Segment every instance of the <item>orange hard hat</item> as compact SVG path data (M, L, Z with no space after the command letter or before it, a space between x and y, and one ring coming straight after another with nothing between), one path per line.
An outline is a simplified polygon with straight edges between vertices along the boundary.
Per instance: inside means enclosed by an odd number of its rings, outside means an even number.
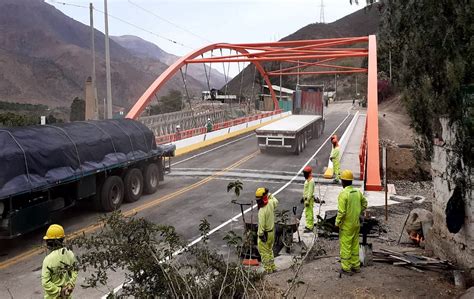
M308 165L309 166L304 167L303 172L307 172L308 173L312 172L312 167Z

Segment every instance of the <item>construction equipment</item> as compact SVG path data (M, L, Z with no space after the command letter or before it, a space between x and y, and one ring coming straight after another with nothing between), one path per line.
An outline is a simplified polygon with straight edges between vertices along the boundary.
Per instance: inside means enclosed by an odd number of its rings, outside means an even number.
M372 223L374 222L368 221L368 220L364 215L361 220L361 225L360 232L362 235L362 243L359 244L359 259L361 263L362 266L369 266L373 264L372 245L371 243L367 243L367 236L372 228L373 224Z

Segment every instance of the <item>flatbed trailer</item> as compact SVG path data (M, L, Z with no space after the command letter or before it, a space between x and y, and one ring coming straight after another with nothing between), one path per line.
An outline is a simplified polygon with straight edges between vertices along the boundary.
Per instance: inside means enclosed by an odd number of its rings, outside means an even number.
M96 210L107 212L119 209L123 202L133 202L139 200L142 194L152 194L157 190L159 182L164 180L164 175L167 168L166 163L175 153L175 145L156 145L155 137L151 130L139 122L128 119L116 120L92 121L18 128L0 128L0 164L2 168L0 175L0 239L11 239L44 226L52 222L56 215L82 201Z
M260 150L264 152L268 149L280 149L297 154L301 153L306 146L309 140L317 138L322 134L324 127L323 117L319 115L292 115L255 130L256 133Z
M298 85L293 98L293 104L292 115L255 130L259 147L262 153L270 149L282 150L293 153L297 155L303 151L310 139L315 139L320 137L324 130L325 121L323 111L324 107L323 100L323 87L319 85Z

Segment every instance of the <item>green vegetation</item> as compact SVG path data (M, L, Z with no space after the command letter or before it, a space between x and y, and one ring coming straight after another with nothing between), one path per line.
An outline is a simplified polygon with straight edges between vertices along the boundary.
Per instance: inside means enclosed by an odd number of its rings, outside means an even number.
M150 106L150 115L154 115L173 112L182 110L183 104L183 98L181 92L173 89L169 91L167 95L160 98L160 102L156 105L154 105Z
M447 172L450 177L460 177L459 183L466 186L470 174L462 173L461 165L465 165L468 169L474 167L473 150L473 119L472 86L470 97L467 90L474 82L474 2L465 0L432 1L428 0L410 1L395 0L381 2L383 12L381 28L379 36L379 53L380 67L388 71L388 58L391 51L393 80L396 86L401 92L411 118L412 126L419 135L418 147L425 158L431 157L433 150L433 138L441 136L440 118L447 118L455 131L457 142L451 150Z
M48 110L48 106L40 104L32 104L16 103L10 102L0 101L0 110L15 111L32 111L36 112L39 111L44 111Z
M71 105L70 117L70 121L84 121L85 119L85 101L77 97L75 97Z

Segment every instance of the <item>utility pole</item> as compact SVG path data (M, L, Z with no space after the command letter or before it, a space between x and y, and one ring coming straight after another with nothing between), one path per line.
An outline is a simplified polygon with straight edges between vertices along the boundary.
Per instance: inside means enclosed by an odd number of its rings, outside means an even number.
M97 120L99 119L99 109L97 93L96 80L96 70L95 49L95 41L93 17L93 3L90 3L90 16L91 38L91 45L92 67L92 85L94 96L95 106L94 119Z
M104 0L104 8L105 30L105 47L106 65L106 69L107 101L107 117L108 119L112 119L112 98L111 81L110 60L109 38L108 27L108 17L107 0Z
M391 55L391 50L389 50L389 74L390 82L392 82L392 70Z

